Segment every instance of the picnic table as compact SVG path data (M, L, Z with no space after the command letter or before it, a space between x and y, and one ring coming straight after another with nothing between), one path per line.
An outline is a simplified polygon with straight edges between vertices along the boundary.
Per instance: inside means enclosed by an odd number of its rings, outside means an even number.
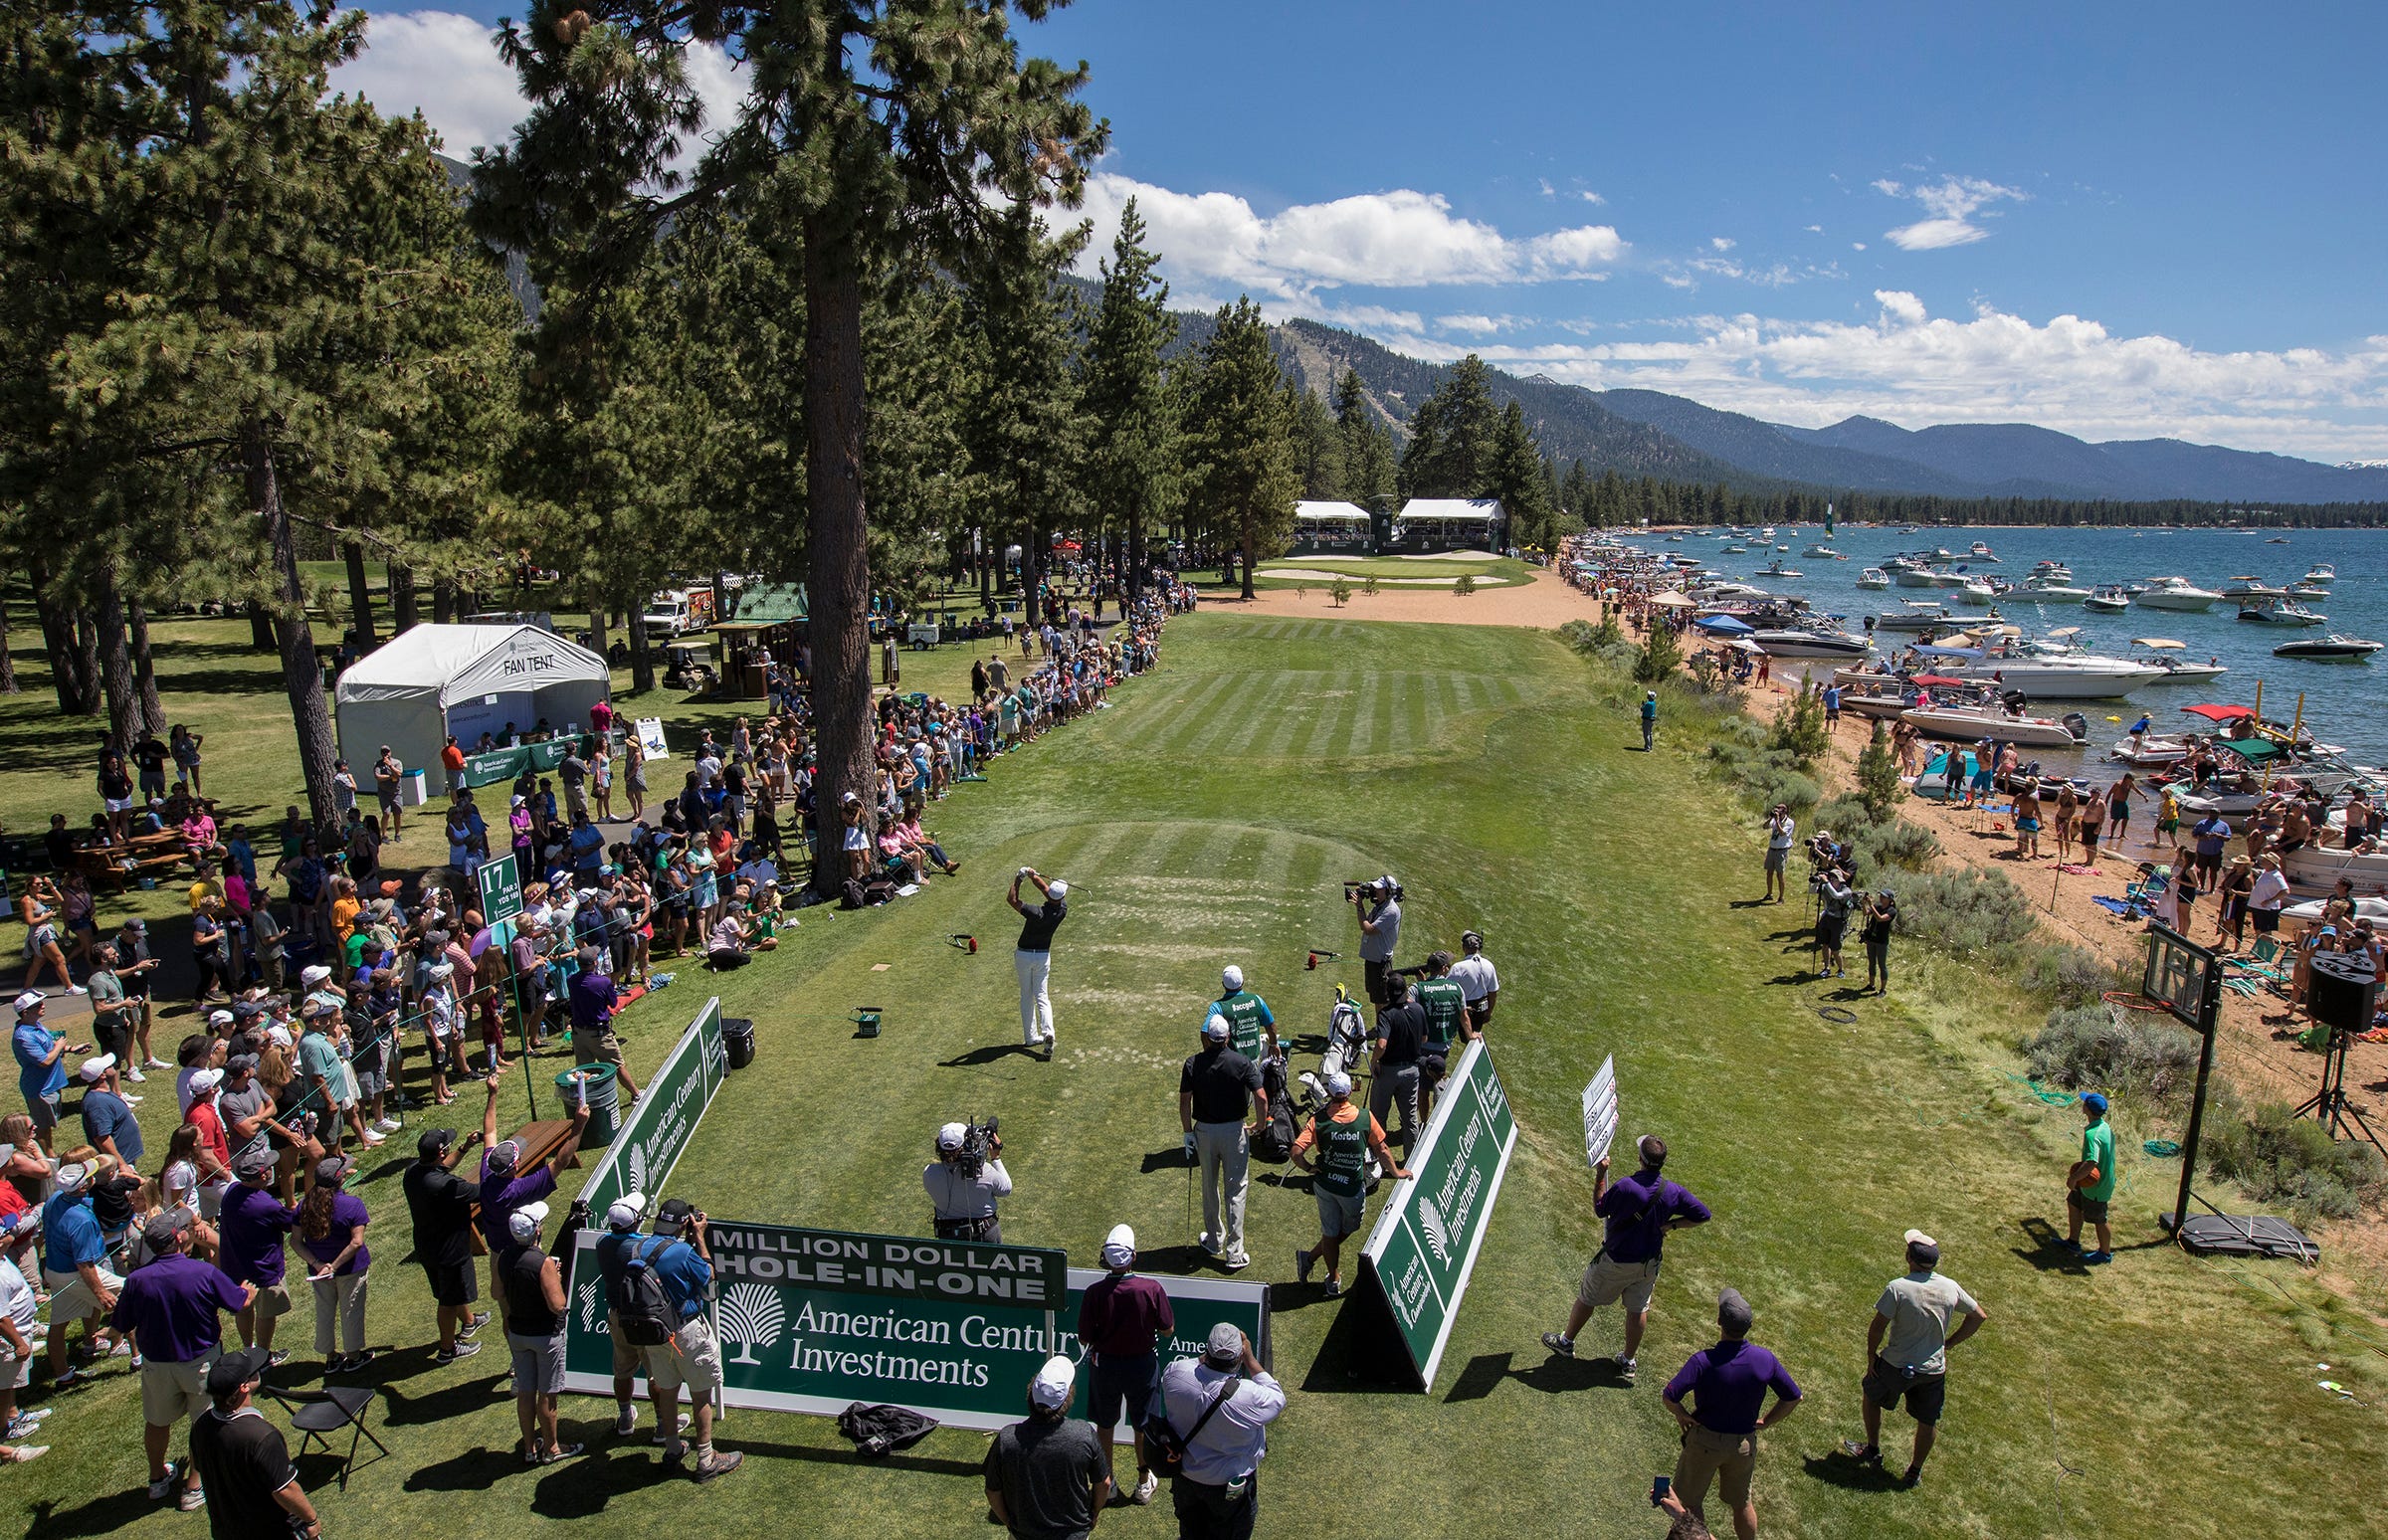
M96 887L104 883L108 891L119 891L142 876L161 874L188 860L181 835L176 831L168 830L132 837L126 842L80 848L73 855L75 868L84 872Z

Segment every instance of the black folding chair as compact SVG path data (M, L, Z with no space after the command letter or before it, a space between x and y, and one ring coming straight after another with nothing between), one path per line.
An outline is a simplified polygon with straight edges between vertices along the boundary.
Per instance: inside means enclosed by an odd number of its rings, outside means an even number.
M338 1485L343 1492L354 1467L359 1442L372 1442L377 1451L376 1459L392 1453L365 1425L365 1416L379 1392L373 1387L328 1386L319 1392L298 1392L265 1387L264 1391L291 1413L291 1426L303 1436L295 1457L302 1457L317 1444L328 1454L336 1452L332 1438L344 1428L351 1432L351 1447L341 1459Z

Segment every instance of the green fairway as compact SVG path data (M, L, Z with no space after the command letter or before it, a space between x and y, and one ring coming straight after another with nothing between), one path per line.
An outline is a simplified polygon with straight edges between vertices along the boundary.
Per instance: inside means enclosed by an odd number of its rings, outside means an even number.
M940 1121L999 1113L1018 1194L1005 1205L1005 1237L1089 1263L1112 1223L1132 1223L1156 1268L1193 1263L1176 1076L1225 962L1238 962L1293 1036L1321 1033L1336 979L1358 985L1356 934L1339 881L1390 869L1408 886L1402 961L1481 928L1503 977L1492 1052L1520 1125L1509 1176L1432 1394L1385 1390L1334 1325L1347 1304L1293 1282L1293 1250L1315 1237L1311 1196L1255 1162L1247 1279L1276 1283L1276 1371L1294 1393L1262 1474L1263 1536L1656 1534L1646 1494L1677 1448L1658 1391L1686 1354L1711 1341L1714 1290L1738 1286L1808 1400L1764 1444L1756 1491L1767 1532L1819 1536L2280 1535L2375 1531L2369 1477L2388 1450L2378 1415L2315 1390L2344 1352L2276 1263L2288 1299L2170 1249L2152 1224L2178 1168L2132 1156L2108 1269L2060 1264L2039 1243L2063 1225L2061 1182L2078 1114L2042 1104L2005 1074L2030 1009L1997 982L1902 954L1897 1001L1851 1000L1803 976L1805 907L1734 908L1758 888L1757 844L1670 724L1643 755L1623 687L1543 634L1206 615L1171 622L1159 673L1113 690L1114 708L1053 733L930 813L962 872L883 911L806 910L777 953L718 981L696 968L622 1018L634 1069L647 1070L710 993L757 1024L758 1059L722 1089L669 1188L720 1218L925 1235L919 1171ZM746 1468L704 1489L657 1477L655 1450L601 1433L610 1403L566 1400L565 1424L596 1452L576 1465L524 1470L497 1350L442 1370L429 1365L430 1299L408 1256L398 1178L414 1125L359 1180L375 1214L370 1340L395 1347L375 1425L397 1452L334 1492L319 1457L300 1467L337 1535L584 1532L919 1536L985 1535L980 1435L943 1430L903 1455L859 1463L827 1420L739 1411L719 1431ZM1607 1054L1616 1055L1624 1138L1659 1132L1675 1149L1668 1171L1713 1206L1716 1223L1672 1240L1636 1389L1542 1350L1598 1241L1576 1098ZM1867 1322L1909 1225L1928 1230L1993 1321L1953 1356L1948 1415L1924 1486L1909 1492L1825 1457L1856 1426ZM197 1534L196 1521L145 1502L132 1380L112 1368L93 1388L57 1397L46 1459L9 1477L33 1535ZM1020 1054L1006 881L1025 863L1073 884L1051 981L1061 1044L1052 1064ZM312 1383L308 1304L284 1323L288 1383ZM1111 1512L1099 1534L1173 1535L1164 1501ZM1583 1333L1586 1358L1617 1349L1614 1307ZM864 1003L885 1009L885 1036L856 1039L847 1015ZM224 692L269 732L281 698ZM161 1149L174 1103L162 1093L139 1110ZM929 668L960 674L969 656L947 648ZM1895 1469L1909 1425L1886 1422ZM1305 971L1308 948L1345 954Z
M1478 558L1466 556L1376 557L1321 555L1273 559L1259 565L1256 586L1292 588L1310 580L1314 586L1329 584L1339 575L1357 585L1371 576L1395 588L1447 587L1463 575L1471 576L1479 589L1519 585L1531 581L1534 568L1512 558ZM1294 574L1315 574L1315 580Z

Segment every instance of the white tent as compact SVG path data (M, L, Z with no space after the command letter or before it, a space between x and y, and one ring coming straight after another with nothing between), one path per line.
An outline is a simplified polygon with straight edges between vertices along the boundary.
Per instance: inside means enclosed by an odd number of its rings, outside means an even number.
M1413 498L1406 502L1393 523L1391 534L1394 544L1498 549L1505 539L1507 518L1503 505L1495 498Z
M426 770L437 789L439 756L447 736L454 734L469 751L484 730L500 735L509 723L525 734L543 719L555 730L587 722L591 705L610 694L610 674L603 658L548 631L529 625L417 625L350 667L336 681L335 706L341 753L364 780L381 744L388 743L407 766Z

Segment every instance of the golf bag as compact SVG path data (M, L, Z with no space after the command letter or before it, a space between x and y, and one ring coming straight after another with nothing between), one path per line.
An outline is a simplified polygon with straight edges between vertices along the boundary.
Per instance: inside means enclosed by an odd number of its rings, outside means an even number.
M1263 1058L1259 1065L1269 1103L1269 1121L1248 1140L1249 1153L1253 1158L1275 1163L1289 1160L1298 1132L1286 1072L1286 1058L1282 1054Z
M1339 1071L1356 1077L1368 1059L1367 1030L1360 1006L1338 987L1337 1000L1331 1012L1326 1036L1327 1045L1317 1072L1304 1071L1300 1078L1313 1101L1325 1102L1324 1076Z

